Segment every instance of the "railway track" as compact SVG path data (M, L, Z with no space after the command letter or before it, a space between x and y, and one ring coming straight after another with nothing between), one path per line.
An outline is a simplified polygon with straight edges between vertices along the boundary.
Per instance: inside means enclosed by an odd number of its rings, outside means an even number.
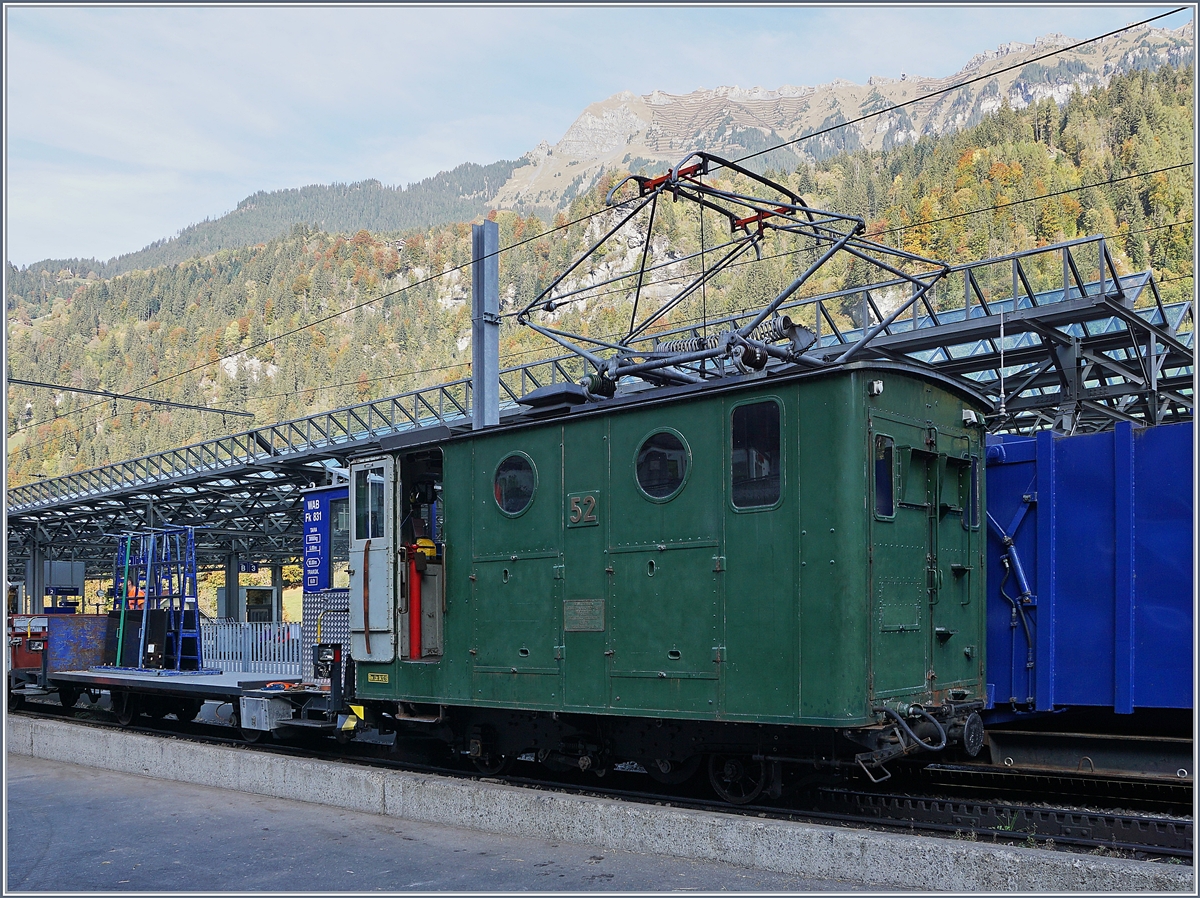
M1131 790L1129 784L1108 779L1091 783L1091 794L1079 778L1023 777L1020 773L935 765L896 779L890 790L861 788L861 783L814 782L812 777L785 782L782 796L772 803L736 806L708 797L701 775L686 785L668 787L652 782L633 765L620 765L602 779L582 774L555 774L538 765L517 763L511 775L485 777L472 767L422 757L419 749L399 754L385 742L356 741L333 748L314 742L295 744L274 741L250 744L218 724L145 719L127 731L238 747L251 751L307 757L455 777L472 777L531 788L731 814L942 835L962 839L1192 863L1193 854L1192 788L1181 784L1151 784L1151 789ZM82 725L120 728L111 712L96 708L67 710L51 704L29 703L18 713L67 720ZM536 775L524 775L522 768L537 769ZM1040 795L1037 801L1020 801L1030 795ZM1115 795L1096 790L1116 787ZM1068 796L1070 804L1051 803Z
M913 781L926 790L941 788L963 796L1000 794L1034 803L1057 802L1081 804L1102 801L1106 808L1143 812L1191 813L1193 801L1193 786L1191 782L1158 778L1143 778L1018 771L982 764L931 765L911 770L909 778L899 777L901 782Z

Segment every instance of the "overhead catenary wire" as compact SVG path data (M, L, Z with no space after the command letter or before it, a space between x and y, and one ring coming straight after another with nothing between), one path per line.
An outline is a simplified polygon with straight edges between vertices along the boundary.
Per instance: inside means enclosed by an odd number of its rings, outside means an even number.
M738 163L827 134L964 87L1026 65L1056 56L1143 26L1186 10L1191 7L1179 7L1174 9L1066 46L1059 47L1046 53L1000 69L944 87L908 101L888 106L820 130L806 134L731 161ZM444 270L428 277L330 314L215 359L146 383L134 389L145 390L212 366L248 351L274 343L335 319L463 270L473 263L468 262ZM601 208L499 249L486 257L504 253L562 230L568 229L610 211L606 208ZM11 435L93 409L104 403L96 402L53 418L31 423L12 430Z
M917 98L867 113L851 120L792 139L731 161L740 162L838 130L986 79L1114 36L1186 10L1190 7L1179 7L1171 11L1153 16L1094 37L1052 50L1028 60L942 88ZM144 384L136 389L146 389L198 370L202 370L245 351L278 341L345 314L354 311L465 268L472 263L465 263L445 270L425 279L355 305L347 309L295 328L217 359ZM557 231L566 229L609 211L603 208L495 251L492 255L498 255Z
M390 374L368 379L364 382L370 383L420 375L434 371L451 370L470 366L470 362L465 361L424 369ZM1126 232L1123 236L1132 236L1194 223L1191 218L1183 221L1148 227ZM314 393L333 388L364 383L360 378L353 381L317 385L298 391L305 393ZM534 347L509 354L504 359L509 361L545 351L543 347ZM1165 278L1156 278L1156 283L1161 284L1194 279L1194 274L1183 274ZM293 390L253 397L255 401L263 399L275 398L282 395L292 395L298 392ZM57 436L63 438L73 436L94 425L90 423ZM678 320L674 323L678 326L700 323L702 319L697 317ZM614 339L622 335L616 332L603 336L604 339ZM774 256L766 256L763 258L776 258L787 254L782 253ZM117 416L111 416L102 420L111 420ZM35 448L43 443L38 443L28 448ZM739 314L746 314L747 310L742 309Z
M366 379L369 383L470 366L470 362L465 361L435 367L392 374ZM1117 236L1128 237L1195 223L1192 218L1181 221L1163 224L1129 231ZM362 383L361 378L356 380L331 384L322 384L300 390L305 393L314 392ZM105 418L100 422L93 422L57 435L58 438L67 438L78 434L97 423L115 419L116 415ZM504 359L511 360L545 351L541 346L508 354ZM15 429L12 433L60 420L78 412L69 412L60 417ZM1157 278L1156 282L1161 284L1194 278L1190 273L1167 278ZM278 397L282 395L294 395L297 391L293 390L253 397L253 401ZM695 317L674 322L680 327L698 323L703 319ZM778 258L790 254L786 252L762 257L766 259ZM605 339L620 337L621 333L606 334ZM44 440L25 448L32 449L44 444ZM993 211L989 209L976 210L976 214ZM735 263L732 267L753 263L747 262ZM517 313L506 313L504 317L509 317ZM747 313L744 308L741 313ZM1083 187L1075 189L1087 189Z
M1083 40L993 71L948 86L858 117L784 142L746 155L731 161L741 163L759 156L860 123L876 116L904 108L979 82L991 79L999 75L1108 38L1187 10L1192 7L1182 6L1170 11L1156 15L1097 36Z
M932 224L943 223L967 216L997 211L1024 204L1057 197L1090 189L1109 185L1193 166L1193 161L1185 162L1145 172L1136 173L1026 198L999 203L988 207L956 213L929 220L911 223L871 233L870 236L879 236L903 231Z
M65 392L104 396L114 400L130 401L169 406L184 409L244 417L254 417L253 413L242 411L231 410L132 395L97 389L88 389L41 382L17 378L9 377L7 383Z
M463 361L449 364L388 374L370 378L321 384L299 390L285 391L254 396L254 401L292 395L298 392L308 393L341 387L417 376L422 374L471 367L471 361ZM1182 221L1130 231L1120 236L1130 236L1192 223L1192 218ZM543 347L534 347L506 354L501 361L511 361L545 351ZM692 324L701 324L706 320L704 315L676 320L672 324L682 327ZM1154 279L1156 283L1161 284L1193 278L1191 274ZM601 340L616 339L622 336L622 331L600 335ZM780 253L771 255L764 255L763 260L783 257L790 253ZM733 263L731 268L755 263L752 261ZM615 295L626 291L610 291L602 295ZM506 313L501 317L512 317L518 313ZM748 310L740 309L738 314L747 314Z
M254 349L261 348L379 302L433 282L454 272L465 270L473 263L468 262L461 265L450 267L438 273L349 307L287 330L282 333L238 349L212 360L146 383L134 389L142 390L157 386L194 372L206 369ZM488 258L542 238L557 231L566 229L589 220L609 210L600 209L500 249L483 257ZM62 416L25 425L10 432L12 434L58 420L67 415L79 414L103 404L99 401L66 413Z
M979 208L932 219L898 226L869 234L873 237L901 232L919 227L942 223L959 218L999 211L1007 208L1095 188L1193 166L1194 162L1188 162L1091 183L1035 196ZM557 307L572 302L626 294L629 289L622 289L595 293L584 290L577 291L578 296L568 296L554 299ZM756 259L730 263L725 270L737 268L762 261L784 257L792 254L791 249L783 252L766 255ZM683 274L649 282L649 287L673 283L690 278L691 274ZM1112 236L1117 237L1191 223L1187 220ZM613 283L635 277L637 271L612 278L608 283ZM668 263L662 263L647 270L666 268L686 260L676 260ZM503 313L501 317L516 317L519 311Z
M461 367L468 367L470 362L461 362L415 371L386 375L366 380L369 383L443 370L450 370ZM1173 222L1126 232L1115 236L1125 237L1172 228L1193 223L1192 218L1178 222ZM74 410L58 417L22 426L11 431L9 435L54 422L97 406L103 403L96 403L78 410ZM1016 201L1012 204L1034 201L1059 194L1080 191L1105 184L1110 182L1100 182ZM1191 165L1191 162L1109 180L1112 182L1147 176L1174 169ZM360 378L352 381L335 384L324 384L305 389L301 392L314 392L341 386L347 386L363 382ZM93 425L91 423L55 436L62 438L73 436ZM512 359L542 351L540 347L511 354L507 358ZM287 391L283 393L269 394L253 397L254 401L286 395L291 395L297 391ZM994 211L997 207L987 207L960 214L982 214ZM1158 280L1159 283L1166 283L1191 277L1191 274ZM699 318L689 318L676 323L683 325L700 322ZM762 257L766 259L778 258L790 254L786 252ZM520 242L528 242L551 232L549 231ZM748 261L733 264L729 267L738 267L752 263ZM40 442L25 448L32 449L44 444ZM920 225L936 223L942 219L935 219ZM607 295L623 293L628 291L610 291ZM916 225L910 225L892 230L902 230ZM666 283L674 279L665 279L656 283ZM113 415L102 420L112 420L118 416ZM511 317L515 313L505 313L503 317ZM613 333L614 338L621 335ZM569 223L561 227L569 227Z

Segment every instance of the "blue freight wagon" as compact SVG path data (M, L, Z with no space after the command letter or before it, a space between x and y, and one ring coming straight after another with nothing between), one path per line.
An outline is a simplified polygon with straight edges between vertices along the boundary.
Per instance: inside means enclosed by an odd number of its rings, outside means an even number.
M1114 431L1065 437L1045 431L1033 436L989 436L987 453L989 717L993 721L1069 707L1103 709L1123 715L1142 709L1192 709L1193 701L1193 425L1189 423L1142 428L1121 422Z

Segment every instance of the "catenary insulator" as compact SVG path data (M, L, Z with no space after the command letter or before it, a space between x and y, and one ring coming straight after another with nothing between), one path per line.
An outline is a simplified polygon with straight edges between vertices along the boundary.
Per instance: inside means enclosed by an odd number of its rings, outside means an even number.
M790 317L785 315L776 317L758 327L755 332L755 337L762 342L769 343L784 339L790 339L790 333L794 325Z
M712 348L716 345L716 341L713 337L696 337L675 339L662 342L656 346L656 351L670 353L694 352Z

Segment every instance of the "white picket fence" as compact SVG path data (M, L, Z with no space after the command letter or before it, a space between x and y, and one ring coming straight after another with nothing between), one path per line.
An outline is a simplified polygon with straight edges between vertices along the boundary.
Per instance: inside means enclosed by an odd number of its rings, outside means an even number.
M297 622L256 623L221 620L201 622L201 629L204 667L217 668L225 672L241 672L296 676L301 675L301 624Z

